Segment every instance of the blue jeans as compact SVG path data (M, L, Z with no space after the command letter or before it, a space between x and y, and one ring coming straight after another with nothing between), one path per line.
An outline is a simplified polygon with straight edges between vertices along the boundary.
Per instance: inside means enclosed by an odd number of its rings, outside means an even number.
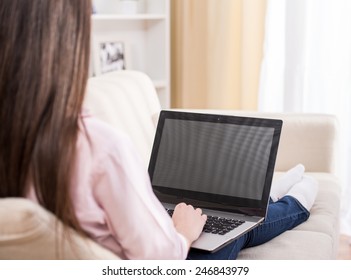
M190 250L187 259L193 260L202 259L236 259L241 249L256 246L264 243L270 240L284 232L295 227L308 219L309 213L296 199L290 196L285 196L276 202L270 202L266 219L262 224L245 234L243 236L219 250L213 253L209 253L204 251Z

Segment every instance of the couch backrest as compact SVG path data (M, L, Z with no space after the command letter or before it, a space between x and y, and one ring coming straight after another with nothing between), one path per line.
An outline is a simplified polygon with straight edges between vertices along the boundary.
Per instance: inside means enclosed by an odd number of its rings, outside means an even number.
M336 116L327 114L289 113L275 113L251 111L200 109L183 109L181 110L205 113L234 115L239 116L280 119L283 121L283 126L279 146L275 170L283 172L288 170L299 163L303 164L306 168L306 172L320 172L338 174L339 150L338 152L339 142L339 125Z
M155 89L150 79L144 74L133 71L119 71L89 79L86 106L99 118L126 132L135 144L147 166L155 132L155 126L160 110L160 106ZM299 163L304 164L308 172L327 172L336 173L338 168L338 125L335 116L323 114L265 113L240 111L182 109L188 111L195 111L224 114L252 116L270 118L278 118L284 121L283 128L276 166L276 171L285 171Z
M133 71L116 71L89 79L87 93L84 106L96 117L108 123L129 135L132 141L135 145L147 167L149 159L154 137L157 119L161 108L154 86L150 78L141 72Z

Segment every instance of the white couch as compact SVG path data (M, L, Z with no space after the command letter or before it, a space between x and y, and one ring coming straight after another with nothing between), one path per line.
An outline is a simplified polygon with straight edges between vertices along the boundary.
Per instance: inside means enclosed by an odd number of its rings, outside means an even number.
M259 246L243 250L239 255L239 259L335 259L338 250L340 186L335 175L336 170L337 124L335 117L328 115L287 114L275 114L235 111L209 111L218 113L282 119L284 121L276 167L276 176L289 169L298 163L304 164L307 172L316 178L320 184L319 192L308 221L294 229L286 232L267 243ZM87 96L85 102L86 107L97 117L129 135L144 161L146 169L153 141L156 123L160 108L156 92L150 79L145 75L139 72L127 71L120 71L89 79ZM54 227L55 219L43 209L23 199L0 199L0 258L5 259L49 259L58 258L57 247L47 245L61 235L55 235ZM65 243L64 253L58 257L62 258L75 259L112 259L118 257L88 240L75 236L72 243ZM38 228L39 224L41 225L40 234ZM11 206L11 211L6 210Z

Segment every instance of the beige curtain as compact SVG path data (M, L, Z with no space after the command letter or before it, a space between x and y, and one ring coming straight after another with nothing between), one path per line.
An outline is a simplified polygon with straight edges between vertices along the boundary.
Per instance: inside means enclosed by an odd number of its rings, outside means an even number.
M172 107L183 108L243 109L250 110L257 110L257 101L260 67L263 49L264 22L265 16L266 0L171 0L172 28L171 33L172 71Z

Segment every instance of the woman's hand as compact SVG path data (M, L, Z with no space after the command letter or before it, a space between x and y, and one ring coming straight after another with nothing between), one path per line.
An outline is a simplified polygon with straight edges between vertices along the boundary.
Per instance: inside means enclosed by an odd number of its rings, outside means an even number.
M190 205L186 205L185 203L179 203L175 208L172 217L173 222L177 231L181 234L187 239L189 248L192 243L198 238L204 226L207 219L207 215L203 214L201 208L194 209L194 207Z

